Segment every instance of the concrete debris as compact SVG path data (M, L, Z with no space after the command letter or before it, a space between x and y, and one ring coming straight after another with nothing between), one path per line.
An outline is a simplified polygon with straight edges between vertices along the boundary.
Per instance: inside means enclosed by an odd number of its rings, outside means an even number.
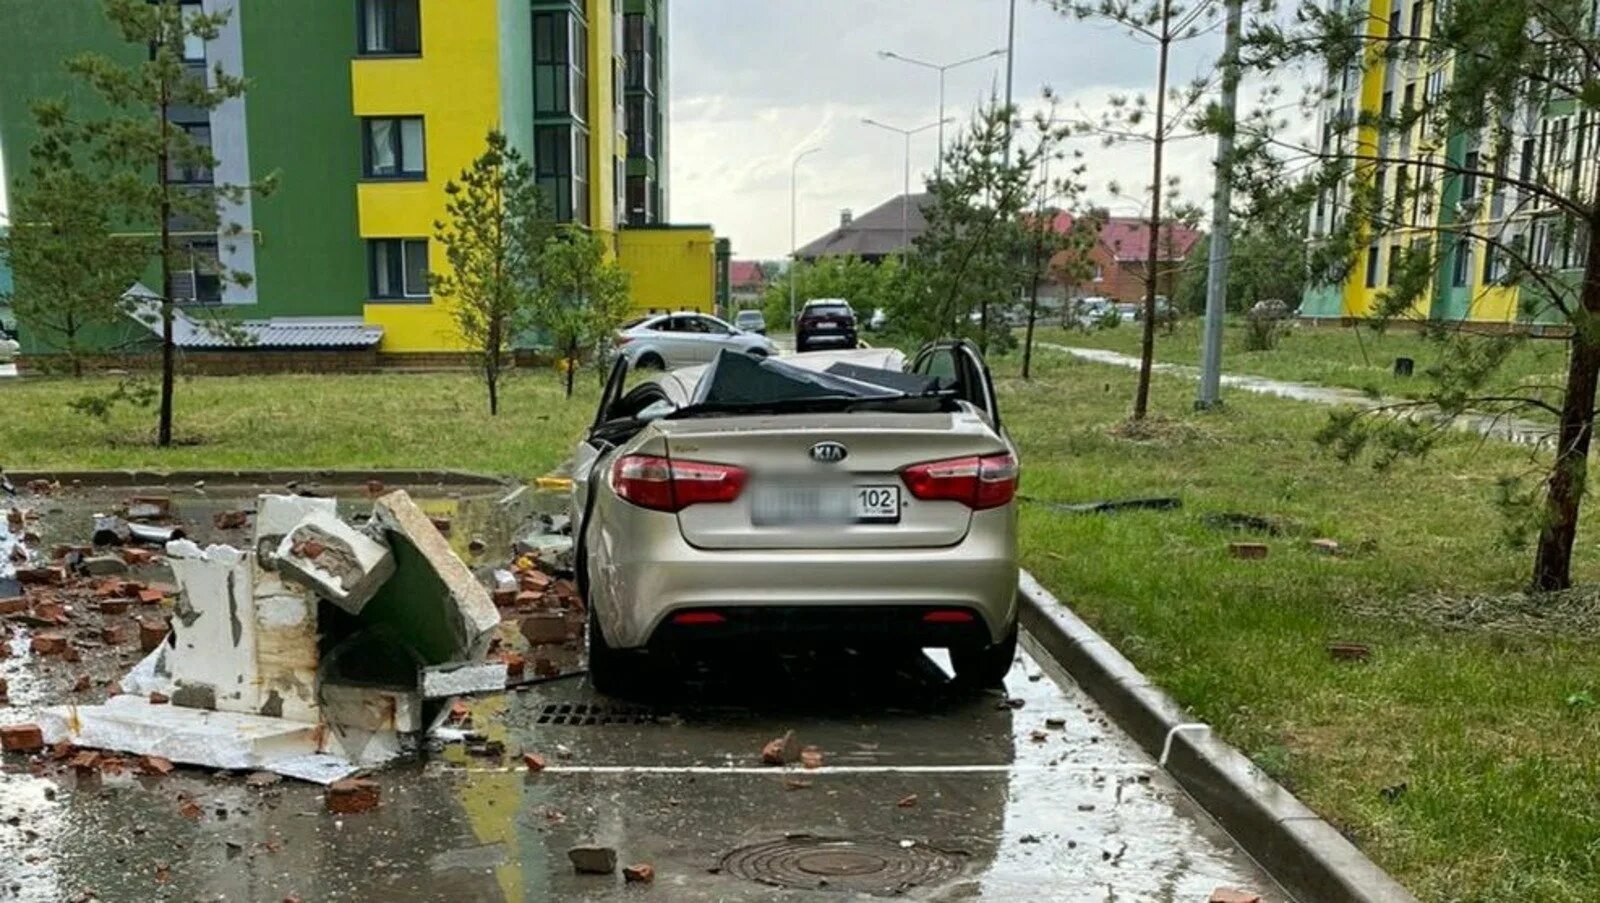
M617 853L614 848L601 846L581 845L568 849L568 857L577 873L582 874L610 875L615 873L617 866Z
M375 808L380 804L381 788L377 782L369 779L354 778L335 781L328 787L325 798L326 808L332 813L342 815L358 814Z
M78 564L78 570L89 576L105 576L122 575L128 573L129 566L120 555L100 555L85 558Z
M626 883L641 883L646 884L653 883L655 876L655 870L652 865L645 863L640 863L625 867L622 872Z
M902 808L914 808L919 803L918 794L909 794L897 802L897 807Z
M1336 556L1341 554L1342 550L1341 546L1336 540L1324 538L1311 540L1310 545L1312 550L1324 555L1331 556Z
M800 764L807 769L813 769L822 768L824 761L824 757L822 752L818 747L812 746L808 746L801 750L799 757Z
M248 512L237 510L218 512L213 515L213 525L218 530L233 530L246 528L249 524L249 516Z
M170 496L157 495L137 496L127 499L124 506L129 520L150 520L170 517L172 512L172 502Z
M282 776L276 773L268 771L257 771L249 775L245 780L246 786L252 789L263 789L274 786L282 782Z
M419 681L422 697L426 699L440 699L458 696L504 691L510 670L504 660L491 661L450 663L422 668Z
M169 620L148 616L136 618L143 658L117 685L124 692L101 705L56 707L38 713L39 727L51 741L226 770L263 771L328 785L395 758L428 726L424 701L505 688L511 667L506 655L487 656L500 617L487 593L419 507L402 491L379 498L368 526L360 530L339 519L333 499L265 495L258 500L251 549L173 539L164 548L178 587L169 588L102 576L93 586L92 606L104 614L125 614L135 602L155 605L173 596ZM329 794L329 808L343 812L361 811L376 803L376 785L361 782ZM100 517L95 525L116 542L137 541L137 530L158 528ZM32 641L64 656L77 652L63 634L38 633ZM97 633L101 644L114 647L128 640L125 624L104 624ZM232 516L217 519L235 530L248 525ZM44 602L17 615L37 619ZM170 516L170 504L161 511L137 509L153 517ZM128 564L127 548L113 561ZM155 557L132 556L145 565Z
M388 547L346 524L334 516L318 512L309 516L296 525L281 541L276 553L279 572L351 614L358 615L379 589L395 572L395 560Z

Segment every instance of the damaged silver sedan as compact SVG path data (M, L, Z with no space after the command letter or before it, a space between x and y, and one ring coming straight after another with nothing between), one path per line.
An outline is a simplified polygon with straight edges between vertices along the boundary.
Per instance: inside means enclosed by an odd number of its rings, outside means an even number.
M725 351L711 365L660 374L625 392L627 364L614 368L592 428L577 450L574 487L578 577L590 611L589 647L592 681L601 691L626 693L653 664L705 646L768 642L814 648L947 648L958 680L976 685L996 684L1012 664L1017 640L1017 452L1002 428L991 375L975 347L959 342L928 346L910 362L894 349L827 352L764 360Z

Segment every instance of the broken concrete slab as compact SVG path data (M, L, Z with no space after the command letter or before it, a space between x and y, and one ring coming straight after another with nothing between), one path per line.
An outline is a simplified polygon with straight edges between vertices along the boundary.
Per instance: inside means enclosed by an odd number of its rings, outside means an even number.
M488 592L451 548L447 539L404 491L397 491L376 500L373 523L382 529L395 559L396 571L362 610L364 623L391 625L430 665L483 657L501 619Z
M254 564L254 614L256 625L256 659L261 698L258 714L296 721L316 723L320 718L316 690L319 659L316 597L308 590L285 580L276 572L265 570L258 559Z
M332 517L337 516L337 501L330 498L276 495L261 495L258 500L255 526L255 550L262 560L263 565L269 565L283 538L298 524L314 514L322 514Z
M122 750L131 754L158 756L177 763L232 770L277 770L280 762L301 763L304 757L319 753L322 731L314 725L238 713L181 708L155 704L140 696L118 695L97 706L66 706L49 708L39 712L39 723L46 743L66 742L81 748ZM341 777L355 772L356 767L346 762Z
M395 560L389 548L334 516L323 512L314 512L295 525L281 541L276 551L277 567L283 574L348 612L357 616L378 590L395 572Z
M203 550L188 540L168 544L168 558L181 589L171 623L172 634L166 662L178 688L193 687L198 695L209 688L215 707L222 711L256 715L262 706L256 650L252 563L245 553L229 546L215 545Z
M422 698L431 700L467 695L504 691L509 675L508 663L504 660L460 662L422 668L419 677Z

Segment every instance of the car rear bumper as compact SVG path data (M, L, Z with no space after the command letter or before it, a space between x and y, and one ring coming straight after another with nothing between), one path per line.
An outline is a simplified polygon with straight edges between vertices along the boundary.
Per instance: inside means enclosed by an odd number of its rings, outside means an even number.
M827 346L852 347L857 343L857 334L853 331L847 332L831 332L809 333L797 338L797 344L809 347Z
M952 546L935 548L785 550L711 550L696 548L683 539L674 516L641 511L630 512L627 536L613 536L601 544L607 551L589 561L591 603L608 643L615 648L659 647L707 639L764 636L780 640L791 635L827 644L863 637L906 640L933 647L975 641L1001 642L1015 621L1018 572L1014 510L1009 507L975 513L965 539ZM684 612L715 613L723 616L721 623L679 625L672 618ZM928 611L972 613L972 621L926 622Z

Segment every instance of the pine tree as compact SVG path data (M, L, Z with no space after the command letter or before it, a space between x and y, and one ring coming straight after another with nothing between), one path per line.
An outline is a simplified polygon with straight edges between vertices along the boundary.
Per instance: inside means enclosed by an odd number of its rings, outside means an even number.
M436 238L444 248L449 271L430 275L432 292L449 305L458 329L475 351L487 387L490 415L499 414L499 384L516 336L530 326L536 311L541 255L557 230L534 179L532 168L498 131L489 133L485 150L457 179L446 184L447 220L435 223Z
M579 226L565 226L546 244L540 263L539 295L534 322L547 333L564 366L566 397L572 397L575 374L587 356L597 362L603 359L618 328L631 310L628 273L613 259L609 259L602 239Z

